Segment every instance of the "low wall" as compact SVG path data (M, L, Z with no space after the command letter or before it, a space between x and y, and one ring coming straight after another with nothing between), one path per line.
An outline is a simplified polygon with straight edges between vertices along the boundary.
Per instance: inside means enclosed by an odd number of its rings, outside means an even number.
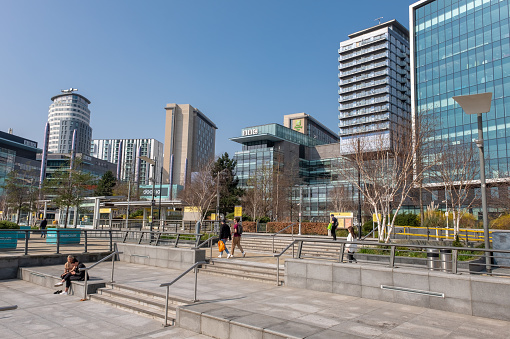
M510 279L473 275L451 274L433 271L405 268L392 268L383 266L350 264L298 259L286 259L285 264L285 286L313 290L391 302L483 317L510 321L509 305L510 295ZM439 297L392 290L382 289L381 285L417 290L426 292L443 293L445 297Z
M102 252L98 253L81 253L51 254L38 255L20 256L0 256L0 280L10 279L14 279L18 277L18 272L19 268L24 267L46 266L55 265L64 265L67 260L67 255L73 255L81 261L84 262L95 262L110 254L112 252Z
M197 262L205 260L205 250L203 249L180 248L144 245L131 244L125 243L116 243L117 250L124 253L119 255L119 260L132 263L145 265L178 269L186 269Z

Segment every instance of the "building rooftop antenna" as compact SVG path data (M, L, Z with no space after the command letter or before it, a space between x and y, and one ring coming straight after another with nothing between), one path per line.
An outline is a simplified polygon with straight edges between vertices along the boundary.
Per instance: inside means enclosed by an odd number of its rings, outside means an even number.
M381 23L381 19L383 19L383 17L379 17L379 18L374 19L374 21L378 21L378 25L382 24Z
M71 93L75 91L78 91L78 89L72 88L69 89L61 90L62 93Z

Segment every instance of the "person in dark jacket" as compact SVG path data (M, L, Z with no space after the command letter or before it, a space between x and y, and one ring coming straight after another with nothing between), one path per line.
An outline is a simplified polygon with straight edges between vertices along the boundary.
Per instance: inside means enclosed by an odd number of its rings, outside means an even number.
M47 219L45 217L41 222L40 224L41 236L45 238L46 236Z
M72 280L77 281L84 280L85 278L86 271L81 271L80 268L85 268L86 266L82 263L81 263L76 259L74 259L72 263L73 268L70 272L65 275L60 283L55 284L55 286L59 286L63 284L64 280L66 284L65 291L59 294L63 295L67 295Z
M231 255L228 250L226 244L227 240L231 240L231 233L230 228L228 224L225 223L227 222L223 219L221 222L220 235L219 237L221 241L223 241L225 245L225 250L224 250L227 254L227 259L231 257ZM220 256L217 257L222 258L223 250L219 255Z
M336 232L338 225L338 221L334 214L331 214L331 225L332 223L331 233L333 237L333 240L336 241Z

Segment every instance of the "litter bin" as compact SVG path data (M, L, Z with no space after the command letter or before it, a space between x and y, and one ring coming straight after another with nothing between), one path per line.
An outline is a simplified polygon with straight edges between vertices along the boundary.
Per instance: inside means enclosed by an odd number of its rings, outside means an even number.
M441 262L439 256L439 250L437 249L427 249L427 268L430 270L440 270L441 268Z
M453 263L452 262L452 250L448 249L442 249L440 250L440 254L441 270L444 272L452 272Z

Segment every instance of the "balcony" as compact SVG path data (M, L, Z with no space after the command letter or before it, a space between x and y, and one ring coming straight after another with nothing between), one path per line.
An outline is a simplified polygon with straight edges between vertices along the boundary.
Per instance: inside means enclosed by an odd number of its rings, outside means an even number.
M373 96L382 93L388 93L389 95L389 88L384 88L374 89L367 91L360 92L354 93L350 95L340 96L339 100L343 102L344 101L352 100L357 98L361 98L369 96Z
M353 66L359 64L365 63L376 59L383 58L387 58L388 56L388 52L384 52L378 54L363 58L360 58L352 61L348 63L344 63L339 66L341 68L345 68ZM339 56L339 61L341 61L340 58Z
M353 52L348 54L340 55L339 60L340 61L346 60L361 55L373 52L379 50L383 48L388 48L388 43L386 42L387 43L383 43L376 45L372 46L368 48L362 48Z
M359 101L351 102L347 104L341 103L339 106L339 110L344 110L352 108L366 106L375 104L381 102L388 102L390 101L390 97L389 95L385 95L385 96L361 100Z
M383 105L369 107L365 107L360 109L351 110L351 111L340 112L338 116L339 119L343 119L347 118L369 114L372 114L380 112L388 111L389 110L389 106L390 105L387 104Z
M348 79L340 79L341 83L338 84L343 85L345 85L353 82L357 82L362 81L366 79L374 78L380 76L386 75L390 74L388 69L384 69L384 70L377 71L359 75Z

